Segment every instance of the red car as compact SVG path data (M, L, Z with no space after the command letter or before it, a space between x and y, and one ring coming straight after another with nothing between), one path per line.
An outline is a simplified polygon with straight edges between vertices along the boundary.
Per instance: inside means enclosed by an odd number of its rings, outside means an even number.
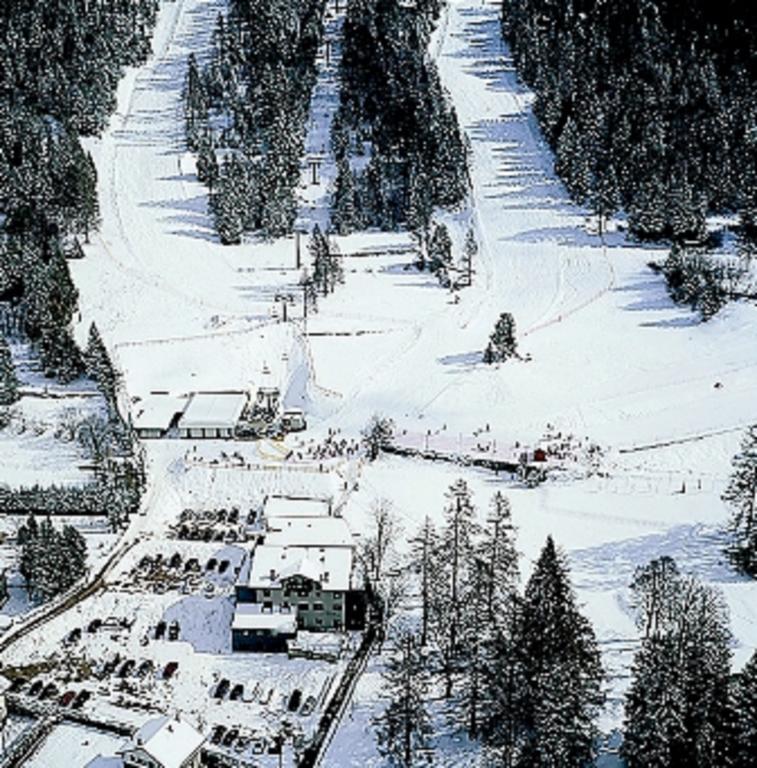
M61 697L58 704L62 707L68 707L72 702L76 696L76 692L70 690L66 692Z
M173 677L176 672L178 668L178 662L172 661L167 664L163 672L163 679L167 680Z

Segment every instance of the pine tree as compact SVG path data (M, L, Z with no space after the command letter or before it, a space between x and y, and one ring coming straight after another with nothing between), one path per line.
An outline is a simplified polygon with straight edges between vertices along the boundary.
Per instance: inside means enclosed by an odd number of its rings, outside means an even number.
M525 731L525 741L517 765L537 768L543 766L577 766L586 764L592 754L595 731L594 721L602 700L601 687L603 675L596 638L589 622L579 613L564 558L549 536L525 590L518 648L524 679L522 719Z
M383 675L385 694L389 700L387 707L376 719L379 750L392 766L399 768L411 768L426 762L424 756L431 730L426 704L429 690L429 682L425 658L415 637L405 632L393 641L390 657Z
M462 270L465 276L465 284L468 288L472 285L473 263L478 253L478 246L472 226L467 230L463 253L463 257Z
M643 583L646 596L639 602L642 613L638 621L647 631L634 661L632 684L626 699L626 735L623 752L630 768L718 768L726 764L726 724L729 715L728 688L730 660L728 621L724 602L720 594L691 577L682 577L670 563L652 564L636 575L635 584Z
M214 225L222 244L227 245L240 244L244 230L244 201L241 175L242 171L238 161L234 160L230 161L226 158L222 167L217 187L211 199L214 218Z
M757 576L757 424L749 427L743 439L740 452L732 459L733 472L722 498L732 509L731 526L733 541L728 553L734 563L743 571L753 576Z
M18 382L12 357L10 350L4 336L0 335L0 406L6 406L11 405L18 400L19 396L18 391Z
M433 590L439 584L441 569L440 557L441 553L441 546L438 534L433 524L427 514L416 537L411 540L411 561L418 580L421 604L421 621L420 642L423 647L427 646L428 639Z
M515 321L510 313L505 312L501 314L490 337L490 339L484 354L484 362L489 364L497 362L503 362L512 357L517 355L517 344L515 326Z
M445 554L438 573L441 583L435 589L431 605L431 628L435 643L439 650L445 682L445 698L452 697L454 676L459 667L464 619L468 615L465 610L471 606L474 571L474 542L478 529L470 488L462 478L452 484L445 495L447 502L445 509L445 524L442 534L442 550Z
M337 174L332 204L331 218L337 233L341 235L348 235L359 227L359 221L356 198L356 180L346 156L337 160Z
M519 576L518 555L515 545L515 534L509 500L498 490L491 499L491 511L478 548L482 560L486 566L484 587L485 597L485 610L490 623L495 624L506 620L506 613L512 602L517 590Z
M370 461L375 461L378 457L383 449L390 445L394 432L394 423L392 419L375 414L369 422L362 432L362 440L368 452L368 457Z
M447 273L452 264L452 244L447 227L443 224L438 224L434 226L428 245L429 268L436 276L443 272Z
M730 768L757 768L757 652L755 652L749 661L737 677L734 688L734 700L735 726L731 748L731 759Z

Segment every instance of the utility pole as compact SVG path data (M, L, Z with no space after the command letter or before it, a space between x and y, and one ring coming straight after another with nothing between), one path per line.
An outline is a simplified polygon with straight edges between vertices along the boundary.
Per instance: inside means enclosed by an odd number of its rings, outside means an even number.
M282 316L283 322L287 322L288 318L288 309L287 311L288 304L294 303L294 296L291 294L276 294L274 300L282 305Z

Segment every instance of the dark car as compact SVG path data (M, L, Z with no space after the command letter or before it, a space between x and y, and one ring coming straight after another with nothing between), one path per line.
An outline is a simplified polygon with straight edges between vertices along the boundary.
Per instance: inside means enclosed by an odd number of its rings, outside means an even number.
M182 562L181 554L175 553L171 558L169 562L169 568L174 569L179 568Z
M209 559L206 565L206 571L208 571L215 570L218 564L218 563L217 559L213 557Z
M98 631L102 627L103 621L98 618L92 620L88 625L87 629L89 633L94 633Z
M219 699L223 699L229 690L230 686L230 681L224 677L218 684L215 690L214 694L214 698Z
M103 666L103 676L111 675L116 669L121 661L121 657L119 653L116 653L112 658L105 662Z
M76 697L76 692L69 690L62 695L59 701L59 705L62 707L68 707Z
M86 690L81 690L77 695L73 701L71 706L75 709L80 709L91 697L91 693Z
M77 643L81 638L82 632L81 628L76 627L72 630L67 636L64 642L67 645L71 645Z
M221 574L225 573L228 569L230 565L230 561L227 559L225 559L220 562L218 569L219 574Z
M229 697L230 700L237 700L241 698L243 694L244 690L244 686L239 683L232 688Z
M191 558L186 561L184 568L185 572L196 571L200 571L200 566L199 562L197 558Z
M165 666L163 673L163 679L167 680L173 677L176 672L178 668L178 662L172 661Z
M223 746L228 747L232 745L239 735L239 730L236 728L231 728L227 733L222 742Z
M217 725L214 729L211 736L210 740L211 744L217 745L220 744L226 731L226 727L222 725Z
M32 682L32 683L27 693L31 696L37 696L41 690L43 686L43 682L40 680L36 680Z
M180 633L180 626L178 621L173 620L168 627L168 641L174 641L178 640Z
M131 674L136 666L136 662L130 658L129 660L125 661L119 670L118 675L120 678L124 678Z
M28 681L20 677L13 679L10 686L9 690L13 693L17 693L21 691L26 685Z
M167 622L160 620L156 626L155 631L155 639L162 639L165 635L167 626L166 623Z
M154 668L153 662L149 660L144 660L139 666L136 671L136 676L140 678L144 678L152 672Z
M295 689L292 693L289 699L287 707L289 712L296 712L299 708L301 703L302 695L301 691L299 689Z
M39 696L40 699L47 699L52 698L58 695L58 689L56 685L51 682L46 685L41 692Z

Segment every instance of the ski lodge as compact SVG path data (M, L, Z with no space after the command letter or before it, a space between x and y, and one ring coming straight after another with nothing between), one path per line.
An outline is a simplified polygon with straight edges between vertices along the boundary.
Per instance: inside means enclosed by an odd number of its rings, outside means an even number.
M298 630L335 632L364 629L366 613L365 593L355 582L355 540L342 517L332 516L329 502L318 499L275 496L267 499L264 506L265 528L236 587L237 606L232 625L232 648L236 651L285 651L289 640L295 639Z
M224 391L222 392L199 392L192 394L184 412L178 424L180 438L233 438L236 428L248 403L248 393L241 391Z

